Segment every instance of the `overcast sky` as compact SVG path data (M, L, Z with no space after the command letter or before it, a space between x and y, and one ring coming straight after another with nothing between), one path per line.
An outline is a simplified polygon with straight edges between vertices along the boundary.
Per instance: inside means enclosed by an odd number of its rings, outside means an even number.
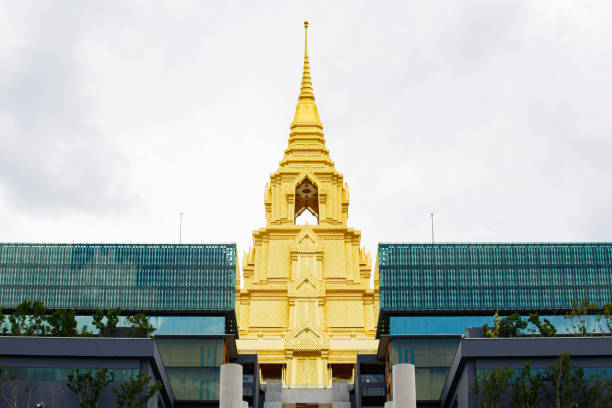
M265 225L263 200L265 184L283 156L298 95L303 61L303 20L310 20L309 47L313 85L328 147L350 190L349 225L362 231L365 246L374 256L378 241L430 241L430 211L435 212L436 241L612 241L612 1L547 1L341 2L118 1L0 1L0 241L53 242L177 242L179 212L184 212L183 243L237 242L240 255L251 243L251 231Z

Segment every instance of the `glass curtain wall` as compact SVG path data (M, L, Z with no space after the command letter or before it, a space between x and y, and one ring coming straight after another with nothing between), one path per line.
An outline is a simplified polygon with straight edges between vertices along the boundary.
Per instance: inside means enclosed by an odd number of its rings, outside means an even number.
M570 309L572 300L588 299L602 305L612 299L612 243L591 244L379 244L378 262L379 266L381 311L448 311L543 310Z
M219 383L220 367L224 360L224 342L222 338L217 339L205 338L161 338L157 337L156 342L177 400L219 400Z
M391 339L391 356L390 354L391 365L405 363L415 364L415 377L417 396L417 400L438 400L447 375L459 343L459 337L455 338L437 338L409 339Z
M123 310L172 311L230 311L234 309L236 261L236 249L234 244L176 245L128 244L9 244L0 244L0 308L12 309L25 300L40 300L49 308L66 308L80 310L105 309L119 307Z

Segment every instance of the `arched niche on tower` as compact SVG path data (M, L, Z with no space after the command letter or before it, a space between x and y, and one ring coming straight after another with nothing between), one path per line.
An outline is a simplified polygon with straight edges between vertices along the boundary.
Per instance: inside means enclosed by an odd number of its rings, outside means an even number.
M294 222L297 226L303 217L308 214L312 215L311 222L318 225L319 223L319 189L316 183L309 177L307 176L299 179L295 186L294 197ZM307 218L306 221L310 221Z

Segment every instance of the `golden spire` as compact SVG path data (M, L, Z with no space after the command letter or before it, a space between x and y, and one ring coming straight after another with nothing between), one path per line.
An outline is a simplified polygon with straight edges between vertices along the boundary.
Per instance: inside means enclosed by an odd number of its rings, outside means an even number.
M322 130L322 126L318 114L311 80L308 53L308 21L304 21L305 33L305 42L304 63L300 94L299 93L298 102L295 115L291 127L293 129L298 126L305 127L314 126Z
M308 21L304 21L305 33L305 42L304 63L303 74L301 86L301 90L299 96L298 101L314 101L314 96L310 74L309 62L308 53Z

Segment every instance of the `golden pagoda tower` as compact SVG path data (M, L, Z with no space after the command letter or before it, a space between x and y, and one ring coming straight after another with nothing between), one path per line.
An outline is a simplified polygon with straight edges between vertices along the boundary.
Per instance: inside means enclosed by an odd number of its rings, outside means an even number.
M360 247L361 232L347 226L349 195L341 173L336 170L325 145L322 123L319 118L311 81L308 54L307 22L305 22L305 51L302 81L295 114L290 130L288 146L276 172L272 174L265 190L266 227L253 232L253 247L244 255L243 264L244 288L236 287L236 307L239 329L238 352L257 354L262 382L281 379L285 388L330 388L332 380L353 381L357 353L376 354L378 342L375 337L379 301L378 278L374 279L374 289L370 286L371 266L370 254ZM317 225L296 225L296 219L306 210L316 217Z

